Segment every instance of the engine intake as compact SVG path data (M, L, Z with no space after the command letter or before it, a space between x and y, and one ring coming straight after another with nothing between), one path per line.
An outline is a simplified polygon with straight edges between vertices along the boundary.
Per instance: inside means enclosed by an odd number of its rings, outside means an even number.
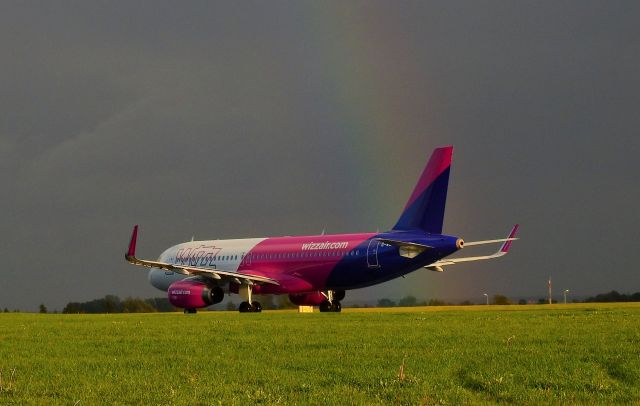
M224 291L219 287L198 279L185 279L180 281L175 282L169 286L168 293L168 298L171 304L176 307L188 309L192 309L206 307L221 302L224 297Z
M328 299L320 292L310 292L312 293L294 294L289 294L289 298L292 303L299 306L318 306L322 303Z

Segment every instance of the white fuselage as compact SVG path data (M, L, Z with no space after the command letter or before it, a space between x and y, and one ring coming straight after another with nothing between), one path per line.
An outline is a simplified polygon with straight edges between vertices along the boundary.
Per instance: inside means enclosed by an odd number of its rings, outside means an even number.
M249 238L245 239L214 240L185 242L171 247L164 251L158 258L158 262L180 265L223 270L229 272L237 272L241 264L251 260L246 256L256 245L265 240L265 238ZM174 272L157 269L151 269L148 275L150 283L159 290L166 291L172 283L185 278L186 276Z

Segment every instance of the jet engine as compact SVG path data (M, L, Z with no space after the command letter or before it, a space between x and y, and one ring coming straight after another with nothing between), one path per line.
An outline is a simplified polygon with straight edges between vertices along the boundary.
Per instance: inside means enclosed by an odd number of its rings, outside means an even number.
M328 299L320 292L312 292L310 293L294 294L290 294L289 298L292 303L299 306L318 306L322 303Z
M204 307L221 302L224 297L224 292L221 288L200 279L194 279L188 278L173 283L169 286L168 293L168 297L171 304L176 307L187 309L194 309Z

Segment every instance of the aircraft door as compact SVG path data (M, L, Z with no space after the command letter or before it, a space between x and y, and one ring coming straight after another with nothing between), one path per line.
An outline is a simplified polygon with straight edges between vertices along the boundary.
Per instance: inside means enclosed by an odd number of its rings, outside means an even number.
M241 263L242 264L246 266L250 266L252 261L252 254L250 253L243 254L243 259Z
M367 263L369 268L379 268L380 266L378 260L378 249L380 245L380 241L373 239L369 242L367 253Z

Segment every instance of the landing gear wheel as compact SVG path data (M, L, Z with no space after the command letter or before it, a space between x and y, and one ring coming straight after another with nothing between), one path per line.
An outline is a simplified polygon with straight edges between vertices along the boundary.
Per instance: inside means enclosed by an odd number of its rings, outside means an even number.
M193 314L197 313L197 309L193 308L185 308L184 310L184 314Z
M246 312L252 312L253 309L249 302L241 302L239 306L239 312L243 313Z
M328 312L332 311L332 307L331 303L327 300L324 300L319 306L320 313L321 312Z
M341 312L341 303L338 301L334 301L331 307L331 311L336 312Z
M333 300L336 301L340 301L344 299L346 295L346 294L345 290L336 290L334 291L333 292Z
M260 303L256 301L253 301L252 304L252 311L255 312L260 312L262 311L262 307Z

